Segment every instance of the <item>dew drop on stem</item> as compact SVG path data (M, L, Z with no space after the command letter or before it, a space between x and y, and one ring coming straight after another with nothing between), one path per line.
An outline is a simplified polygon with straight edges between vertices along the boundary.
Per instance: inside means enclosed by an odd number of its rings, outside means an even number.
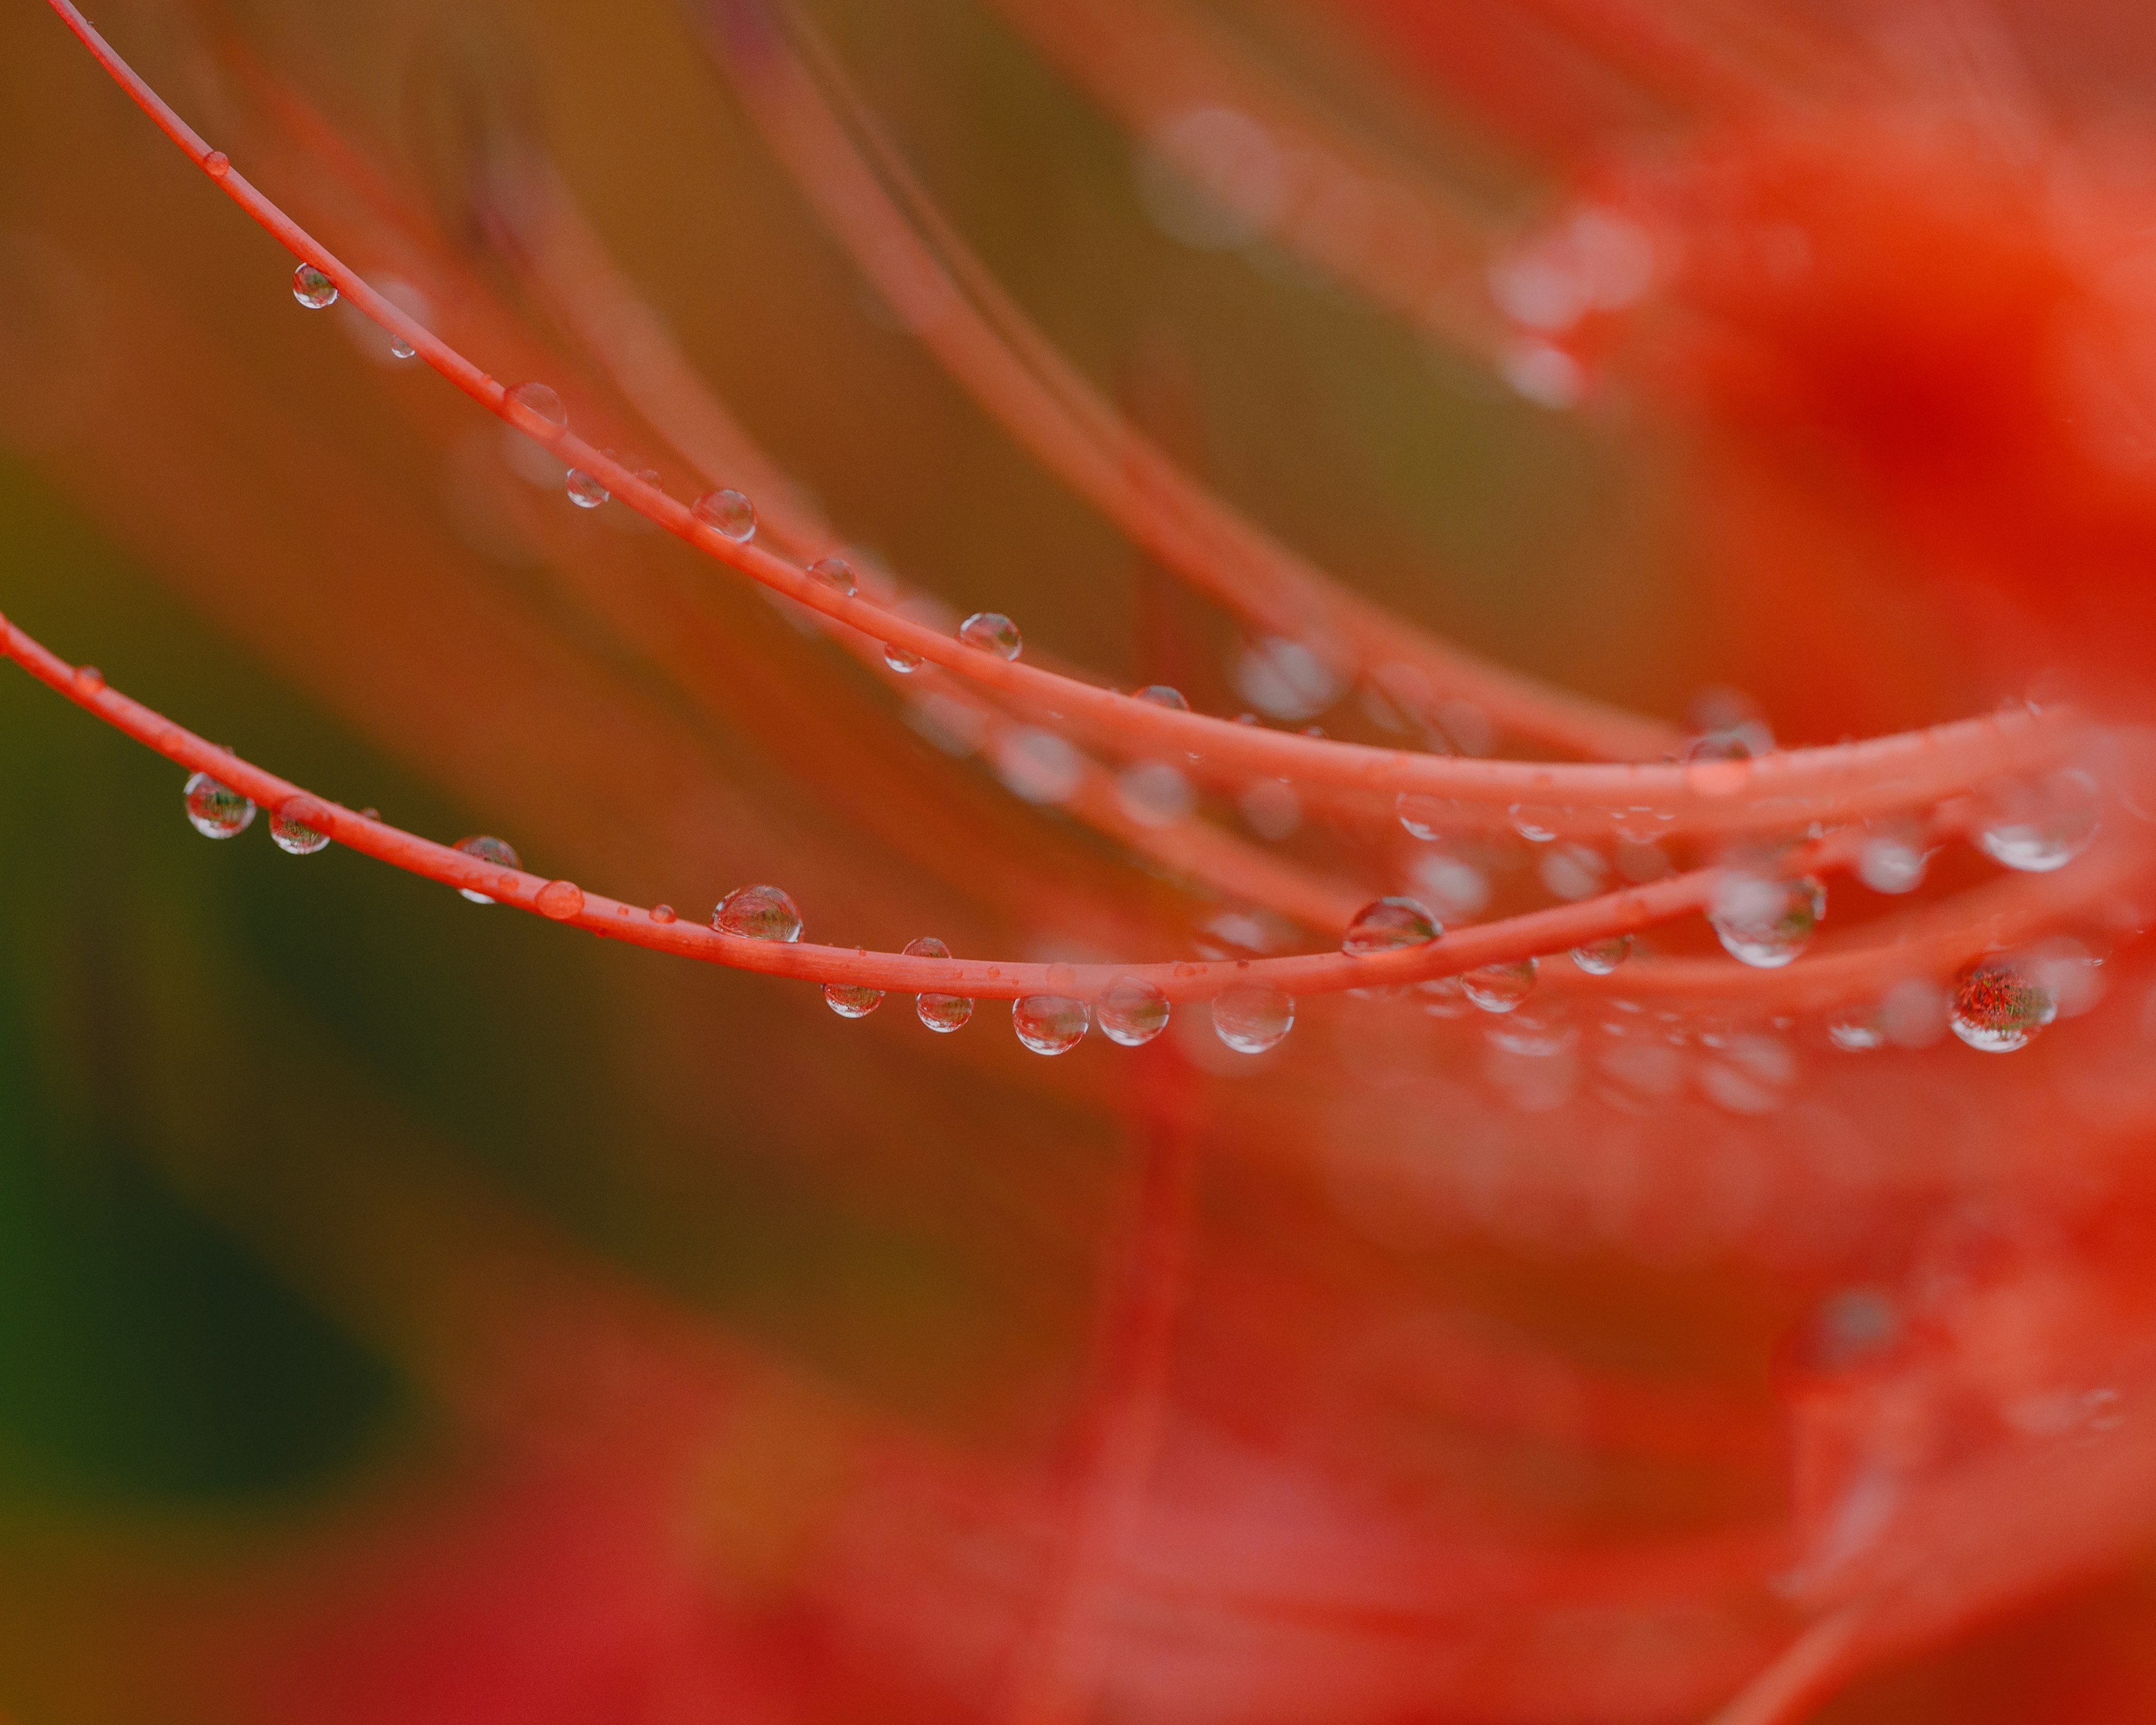
M458 841L455 849L477 859L505 869L521 870L521 859L515 848L503 839L489 835L471 835ZM473 904L492 905L497 901L490 896L470 888L459 888L461 896Z
M1619 934L1583 943L1572 949L1570 956L1576 967L1588 975L1607 976L1615 972L1630 954L1633 937L1629 934Z
M714 911L711 924L717 932L738 937L785 943L798 942L803 928L802 915L788 894L769 884L740 887L727 894Z
M757 515L753 503L745 494L730 488L721 488L703 493L691 506L696 518L734 543L747 543L755 537L757 529Z
M1293 999L1278 988L1260 984L1231 988L1217 996L1212 1003L1212 1016L1216 1034L1222 1043L1234 1051L1253 1055L1265 1053L1281 1043L1294 1024L1296 1009Z
M1789 879L1734 870L1722 879L1708 912L1709 920L1725 949L1741 963L1757 968L1776 968L1790 963L1805 950L1825 909L1825 888L1812 875Z
M2002 958L1989 958L1969 968L1957 981L1948 1019L1955 1035L1967 1045L1984 1052L2000 1053L2020 1050L2056 1018L2057 1005L2052 993L2020 967Z
M1084 1038L1090 1025L1091 1012L1086 1002L1069 997L1043 994L1020 997L1013 1002L1013 1026L1020 1042L1031 1051L1045 1055L1060 1055L1076 1046Z
M963 1028L971 1019L975 1004L971 998L941 993L922 993L916 997L916 1015L927 1028L940 1034L949 1034ZM935 937L923 937L909 942L903 950L905 956L936 959L948 959L952 956L947 944Z
M208 773L197 771L186 782L184 795L187 819L199 834L213 839L228 839L244 831L255 819L256 807L253 801Z
M565 430L568 424L568 416L560 396L551 386L537 382L526 382L514 386L506 392L506 398L557 432Z
M993 612L980 612L969 616L959 627L958 638L963 644L1007 660L1016 660L1022 652L1023 642L1019 629L1009 617Z
M311 310L326 309L336 303L339 296L338 289L326 274L311 264L302 264L295 270L292 279L292 289L295 299L303 307Z
M1431 943L1440 937L1444 930L1430 910L1419 901L1407 896L1388 896L1372 902L1356 915L1342 942L1342 952L1354 957L1368 956L1402 948Z
M883 991L864 986L832 983L825 986L823 992L825 1003L834 1013L844 1019L856 1019L865 1017L877 1009L885 998Z
M570 501L581 509L594 510L610 501L610 494L597 477L580 469L570 468L566 475L564 484L565 492Z
M1486 1013L1504 1014L1513 1012L1534 992L1537 978L1537 963L1532 957L1481 967L1464 973L1460 979L1462 992L1471 1004Z
M1111 984L1096 1002L1096 1015L1102 1033L1113 1043L1127 1047L1138 1047L1151 1042L1164 1030L1170 1018L1170 1004L1159 988L1138 978L1123 977Z

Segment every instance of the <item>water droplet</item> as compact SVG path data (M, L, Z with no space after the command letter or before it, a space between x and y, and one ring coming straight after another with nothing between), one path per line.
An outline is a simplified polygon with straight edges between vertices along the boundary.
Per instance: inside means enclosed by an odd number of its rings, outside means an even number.
M677 921L677 914L672 906L662 903L654 906L649 912L649 921L662 925L671 924Z
M218 839L229 839L245 830L255 818L256 806L254 802L206 773L196 772L186 782L184 795L187 818L197 831L206 837Z
M963 643L1008 660L1019 659L1024 644L1018 626L1008 617L998 613L983 612L970 615L961 625L957 634Z
M844 596L852 597L857 593L858 583L851 567L842 558L827 557L811 563L807 572L811 578Z
M565 491L569 500L578 507L588 510L598 508L609 501L611 495L595 476L580 469L570 468L565 476Z
M1076 794L1084 782L1085 762L1074 746L1054 732L1030 726L999 732L993 741L991 752L997 774L1005 787L1025 801L1059 807Z
M211 177L222 179L228 173L230 167L228 156L221 150L213 150L207 154L203 162L203 169Z
M500 839L486 835L474 835L460 839L454 848L471 856L506 869L521 869L521 858L512 845ZM469 888L459 888L461 896L474 904L491 905L496 902L491 896Z
M1280 1044L1292 1027L1295 1019L1295 1001L1285 993L1270 986L1250 985L1228 990L1213 999L1211 1011L1216 1034L1225 1045L1236 1052L1250 1055L1262 1054Z
M552 921L568 922L583 914L585 907L585 896L578 885L565 880L557 880L549 882L537 892L536 901L539 911Z
M1491 885L1482 870L1446 853L1431 853L1415 858L1408 873L1428 902L1433 902L1440 913L1458 919L1472 918L1487 906L1491 896Z
M2001 958L1982 960L1964 972L1957 983L1950 1014L1950 1024L1956 1035L1970 1047L1988 1052L2008 1052L2021 1049L2056 1016L2056 1006L2052 994L2016 966Z
M1549 806L1522 803L1511 805L1507 812L1512 826L1520 837L1533 844L1551 843L1558 837L1559 811Z
M1342 943L1342 952L1358 957L1431 942L1440 937L1444 931L1430 910L1417 900L1405 896L1387 896L1366 906L1354 918Z
M1726 951L1742 963L1762 969L1789 965L1804 951L1825 908L1825 887L1814 876L1787 880L1738 871L1726 875L1717 887L1707 916Z
M803 931L803 918L793 899L781 889L769 885L753 885L736 889L726 896L712 913L711 926L718 932L739 937L787 943L798 942Z
M2089 773L2068 768L2032 780L2005 781L1986 787L1978 839L1982 850L2004 866L2025 872L2048 872L2061 868L2080 855L2094 839L2100 824L2101 788Z
M1826 1029L1829 1040L1835 1047L1846 1052L1867 1052L1886 1046L1888 1037L1881 1011L1876 1005L1863 1004L1843 1009L1829 1019Z
M1273 636L1245 648L1233 673L1236 687L1252 705L1270 717L1291 722L1311 719L1335 704L1340 694L1338 680L1326 663L1302 642Z
M1732 727L1712 731L1696 738L1688 747L1685 757L1686 762L1748 762L1754 758L1754 751L1750 742L1739 728Z
M842 1018L854 1020L863 1018L877 1009L885 998L883 991L863 986L833 983L824 986L824 997L829 1009Z
M1474 1005L1484 1011L1498 1014L1511 1013L1524 1003L1534 991L1537 973L1537 960L1532 957L1486 966L1465 973L1460 979L1463 993Z
M1460 824L1461 808L1454 799L1422 793L1402 792L1395 798L1395 814L1400 825L1413 838L1431 843L1442 838L1448 828Z
M1158 986L1137 978L1126 976L1111 983L1096 1002L1096 1014L1103 1034L1120 1046L1136 1047L1149 1043L1165 1029L1170 1017L1170 1004Z
M891 670L900 674L909 674L919 669L923 661L920 656L891 643L884 643L882 648L885 662Z
M1584 943L1572 949L1570 956L1578 968L1589 975L1604 976L1614 973L1630 954L1633 937L1629 934L1618 934Z
M1609 869L1609 862L1592 847L1576 844L1557 845L1541 858L1537 870L1538 879L1553 896L1568 904L1597 896L1606 887Z
M1091 1012L1082 1000L1061 996L1041 994L1019 998L1013 1002L1013 1023L1018 1038L1026 1048L1039 1054L1052 1055L1065 1054L1083 1040L1090 1025Z
M85 665L77 667L74 672L73 680L78 691L88 695L95 695L102 691L105 686L106 680L101 670L97 666Z
M1875 892L1897 896L1914 891L1923 883L1929 857L1919 835L1897 832L1876 834L1868 839L1860 852L1856 871L1861 882Z
M276 845L287 854L301 856L316 854L329 846L330 838L315 823L326 822L326 813L311 798L293 797L271 814L269 832Z
M326 274L311 264L301 264L295 271L292 279L293 295L302 307L314 310L325 309L335 304L340 295L336 285Z
M973 1014L975 1002L968 998L944 993L923 993L916 997L916 1013L922 1024L933 1031L946 1034L964 1027ZM902 950L906 956L946 960L952 957L947 945L935 937L923 937L912 941Z
M692 513L696 520L736 543L747 543L757 535L757 518L753 501L744 494L731 488L718 488L702 494L692 503Z
M1178 711L1189 711L1188 701L1179 691L1170 685L1157 684L1143 687L1135 691L1134 698L1139 701Z
M555 431L566 429L569 419L559 394L552 387L538 382L526 382L515 386L506 392L506 400L516 404Z

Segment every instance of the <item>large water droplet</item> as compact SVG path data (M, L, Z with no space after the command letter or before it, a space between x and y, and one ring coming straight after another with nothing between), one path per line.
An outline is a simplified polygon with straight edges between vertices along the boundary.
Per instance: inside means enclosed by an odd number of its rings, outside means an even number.
M852 567L840 557L826 557L812 563L807 572L812 578L844 596L851 597L857 593L858 583Z
M1923 883L1929 857L1920 832L1912 829L1877 833L1867 839L1859 854L1856 871L1861 882L1871 890L1885 895L1897 896L1913 891Z
M270 831L273 840L282 851L299 857L316 854L326 848L331 842L326 834L307 824L302 816L313 814L321 819L311 800L295 797L270 815Z
M1577 968L1590 975L1606 976L1616 971L1630 954L1633 937L1629 934L1618 934L1584 943L1572 949L1571 957Z
M335 304L340 295L336 285L326 274L311 264L302 264L293 272L292 285L294 297L301 306L313 310L325 309Z
M415 357L417 352L417 347L401 336L393 335L390 341L388 351L393 357L398 360L408 360Z
M926 1027L940 1034L949 1034L962 1028L971 1019L974 1009L974 1001L969 998L945 993L923 993L916 997L916 1014ZM909 942L903 951L906 956L946 960L952 957L947 945L937 937L923 937Z
M1342 952L1354 956L1365 956L1431 942L1440 937L1444 930L1429 909L1418 901L1408 896L1385 896L1365 906L1353 920L1342 943Z
M721 488L704 493L692 504L692 513L698 521L718 531L721 536L736 543L747 543L754 538L757 529L757 516L753 502L745 494L730 488Z
M536 904L542 914L557 922L568 922L583 914L585 908L585 895L577 884L565 880L556 880L547 883L536 895Z
M2060 869L2082 854L2095 837L2100 824L2101 788L2092 776L2080 769L2066 768L2035 779L1999 782L1986 788L1977 840L1986 853L2005 867L2025 872L2046 872Z
M900 674L909 674L919 669L923 661L921 657L893 643L883 643L882 649L885 662L891 670Z
M1884 1047L1889 1040L1882 1011L1876 1004L1861 1004L1844 1008L1830 1018L1825 1027L1829 1040L1835 1048L1845 1052L1869 1052Z
M472 835L459 840L454 849L480 860L510 870L521 870L521 857L512 845L500 839L487 835ZM470 902L481 905L491 905L496 902L491 896L469 888L459 888L461 896Z
M1722 878L1707 915L1724 948L1741 963L1759 968L1777 968L1792 963L1806 947L1825 908L1825 887L1814 876L1784 879L1735 870Z
M803 931L803 918L793 899L783 890L769 885L751 885L731 891L715 909L711 923L716 932L739 937L787 943L798 942Z
M1258 1055L1276 1046L1293 1027L1296 1002L1284 992L1266 985L1247 985L1225 991L1212 1001L1212 1015L1216 1034L1227 1047L1239 1053Z
M1964 972L1957 983L1950 1014L1950 1024L1958 1038L1971 1047L1987 1052L2010 1052L2022 1048L2056 1016L2056 1004L2051 993L2018 967L2004 959L1984 959Z
M865 1017L877 1009L885 998L883 991L864 986L832 983L825 985L824 995L826 1004L834 1013L844 1019L855 1019Z
M1016 999L1013 1004L1013 1024L1019 1040L1029 1050L1048 1055L1061 1055L1076 1045L1086 1034L1091 1014L1085 1001L1056 995L1033 995Z
M187 817L197 831L209 839L228 839L245 830L255 818L256 806L253 801L206 773L195 772L186 783L184 793Z
M1134 698L1139 701L1178 711L1189 711L1188 701L1179 691L1170 685L1156 684L1141 688L1135 691Z
M1475 1006L1489 1013L1505 1014L1518 1009L1534 991L1537 973L1537 960L1529 958L1481 967L1464 973L1460 979L1462 991Z
M229 173L230 165L228 156L221 150L212 150L206 154L202 164L206 172L213 178L223 179Z
M534 381L517 384L506 391L506 399L517 405L556 431L565 430L569 421L566 408L557 393L551 386Z
M570 468L565 477L565 492L570 501L579 508L589 510L597 508L610 501L610 494L597 477L580 469Z
M1009 617L998 613L983 612L973 614L964 620L957 632L958 639L966 644L1008 660L1019 659L1024 644L1018 627Z
M1170 1019L1170 1004L1164 994L1155 984L1128 976L1118 978L1096 999L1095 1011L1101 1031L1112 1041L1124 1047L1137 1047L1150 1042L1163 1032Z
M1400 825L1411 837L1430 843L1443 838L1448 830L1462 824L1463 809L1455 799L1424 793L1402 792L1395 798L1395 814Z
M1509 820L1515 832L1529 842L1539 845L1554 841L1559 832L1560 811L1550 805L1523 803L1511 804L1507 811Z

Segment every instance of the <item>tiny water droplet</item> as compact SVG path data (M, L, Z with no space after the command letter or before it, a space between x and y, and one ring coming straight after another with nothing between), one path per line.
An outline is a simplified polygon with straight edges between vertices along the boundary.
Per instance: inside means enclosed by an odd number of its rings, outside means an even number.
M459 840L454 849L480 860L507 869L521 869L521 859L514 847L501 839L487 835L472 835ZM491 905L496 902L491 896L469 888L459 888L461 896L470 901L480 905Z
M557 431L566 429L568 424L567 411L558 393L550 386L534 381L517 384L506 392L506 398Z
M2014 964L2000 958L1982 960L1964 972L1957 983L1950 1013L1950 1026L1959 1039L1972 1048L1988 1052L2012 1052L2023 1047L2056 1017L2056 1003L2051 992Z
M916 1013L921 1023L932 1031L946 1034L963 1028L970 1019L975 1006L973 999L944 993L923 993L916 997ZM923 937L909 942L903 951L905 956L947 960L952 956L947 944L935 937Z
M95 695L105 688L105 679L101 670L96 666L85 665L77 667L73 675L73 680L78 690L86 694Z
M1372 902L1357 914L1341 944L1343 953L1360 957L1433 942L1442 936L1443 929L1429 909L1416 899L1405 896L1388 896Z
M1460 824L1460 807L1454 799L1422 793L1402 792L1395 798L1395 814L1400 825L1413 838L1431 843L1442 838L1448 827Z
M2080 855L2094 839L2100 824L2101 789L2092 775L2076 768L2065 768L2035 779L1999 782L1986 788L1978 839L1983 850L2004 866L2023 872L2047 872L2060 869Z
M566 922L582 914L585 907L585 894L575 883L564 880L549 881L536 895L536 905L541 912L551 920Z
M1725 949L1741 963L1758 968L1775 968L1791 963L1806 947L1825 908L1825 887L1814 876L1788 880L1743 872L1727 875L1717 887L1707 916Z
M1883 1013L1876 1004L1862 1004L1843 1009L1829 1019L1826 1028L1829 1040L1835 1048L1846 1052L1867 1052L1884 1047L1888 1039Z
M677 913L670 905L662 903L652 906L649 912L649 920L655 923L663 925L672 924L677 921Z
M864 986L831 983L825 986L823 997L830 1009L843 1019L857 1019L867 1016L880 1005L885 997L883 991Z
M917 670L923 661L921 657L892 643L886 643L881 646L885 662L891 670L900 674L909 674Z
M609 501L611 495L595 476L580 469L570 468L565 476L565 491L569 500L578 507L588 510L598 508Z
M1573 948L1570 956L1578 968L1589 975L1604 976L1614 973L1630 954L1633 937L1629 934L1619 934L1584 943Z
M1135 691L1134 698L1141 701L1178 711L1189 711L1189 706L1186 698L1179 691L1170 685L1158 684L1141 688Z
M1250 1055L1261 1054L1277 1045L1291 1030L1295 1020L1295 1001L1278 988L1263 985L1250 985L1225 991L1213 1000L1211 1009L1215 1031L1221 1042L1234 1051Z
M769 885L752 885L736 889L726 896L712 913L711 926L718 932L739 937L787 943L798 942L803 931L803 918L793 899L783 890Z
M1481 967L1464 973L1460 978L1461 990L1475 1006L1486 1012L1502 1014L1513 1012L1532 995L1537 983L1537 963L1533 957Z
M255 818L256 806L253 801L206 773L195 772L186 783L184 793L187 817L198 832L206 837L218 839L229 839L245 830Z
M311 798L293 797L270 814L270 830L273 840L280 850L297 857L316 854L326 848L331 840L316 823L326 823L327 814Z
M1558 836L1558 811L1548 806L1522 803L1512 804L1507 811L1511 824L1520 837L1533 844L1552 843Z
M1091 1015L1086 1002L1066 997L1044 994L1021 997L1013 1001L1013 1023L1019 1040L1029 1050L1049 1056L1067 1052L1085 1038Z
M1881 894L1896 896L1912 892L1922 884L1928 869L1928 854L1919 837L1897 832L1875 835L1866 840L1860 852L1856 871L1864 886Z
M735 543L747 543L754 538L757 529L757 515L752 500L737 490L721 488L704 493L692 504L692 512L697 520Z
M213 150L207 154L203 162L204 171L213 178L222 179L228 173L230 167L228 156L221 150Z
M841 557L827 557L811 563L807 572L811 578L844 596L852 597L857 593L858 583L852 567Z
M401 336L393 334L389 344L389 352L393 358L399 360L408 360L415 357L417 352L416 347Z
M1024 645L1019 630L1011 619L999 613L983 612L970 615L961 625L957 635L963 643L982 651L991 653L1008 661L1019 659Z
M302 263L295 271L292 279L293 296L301 306L312 310L325 309L335 304L340 295L336 285L326 274L312 264Z
M1156 985L1137 978L1123 977L1112 983L1096 1002L1096 1014L1101 1031L1111 1041L1126 1047L1138 1047L1150 1042L1164 1030L1170 1018L1170 1004Z

